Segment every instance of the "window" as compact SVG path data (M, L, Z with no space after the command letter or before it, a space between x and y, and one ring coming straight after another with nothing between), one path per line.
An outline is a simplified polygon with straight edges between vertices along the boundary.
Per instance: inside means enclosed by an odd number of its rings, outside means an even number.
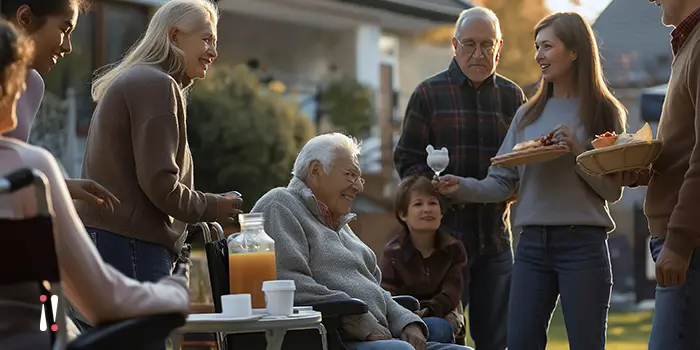
M78 133L86 134L95 105L92 101L90 90L93 72L104 65L118 61L123 55L138 39L142 34L147 26L149 19L149 7L118 1L98 0L93 3L91 11L79 17L78 24L73 34L73 52L60 61L45 78L47 90L62 99L66 98L66 94L69 87L75 89L77 99L78 121Z
M78 129L87 129L94 108L90 92L90 83L95 61L94 52L95 45L94 36L95 14L91 12L79 17L78 24L72 35L72 53L64 57L45 77L47 94L51 93L64 100L69 88L73 88L76 94L77 102L77 117Z
M147 9L141 6L127 3L105 2L101 7L104 18L104 54L105 64L112 63L119 60L134 43L138 40L145 30L149 21Z
M641 106L640 110L642 121L653 123L654 122L658 122L660 118L663 104L665 99L665 93L644 93L640 99Z

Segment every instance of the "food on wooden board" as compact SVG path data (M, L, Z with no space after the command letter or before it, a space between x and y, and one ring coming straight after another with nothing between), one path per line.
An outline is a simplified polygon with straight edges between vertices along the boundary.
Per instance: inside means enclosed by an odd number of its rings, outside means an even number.
M544 136L531 140L524 141L517 144L513 147L513 151L517 152L541 147L555 145L556 141L553 139L554 133L552 132Z

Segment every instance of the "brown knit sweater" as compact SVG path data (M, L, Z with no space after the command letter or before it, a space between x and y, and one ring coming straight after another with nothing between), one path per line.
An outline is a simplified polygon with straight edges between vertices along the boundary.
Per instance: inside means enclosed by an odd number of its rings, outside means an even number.
M156 66L140 65L128 69L111 84L97 106L90 125L85 156L82 171L82 177L96 181L116 195L122 203L112 212L105 208L78 202L76 208L85 225L165 246L178 254L185 239L185 223L216 220L217 195L202 193L193 189L193 163L187 139L185 101L179 84L170 76Z
M700 241L700 226L697 221L700 216L700 206L697 201L700 196L700 143L697 137L700 131L700 24L694 29L683 46L678 51L673 63L671 76L658 129L658 138L663 141L663 148L660 157L654 162L652 178L649 183L645 206L645 212L648 219L651 236L666 237L666 247L689 258Z

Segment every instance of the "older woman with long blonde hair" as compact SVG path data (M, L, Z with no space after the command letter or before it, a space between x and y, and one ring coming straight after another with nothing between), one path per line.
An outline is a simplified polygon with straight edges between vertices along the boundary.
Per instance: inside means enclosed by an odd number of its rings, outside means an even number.
M195 80L204 78L209 67L216 58L218 12L214 5L208 0L172 0L162 5L154 15L143 37L131 48L120 62L98 71L92 87L92 96L97 105L90 125L82 174L83 178L95 180L106 187L120 199L121 204L113 209L77 204L79 214L104 260L125 274L141 281L153 281L169 274L186 238L186 224L207 221L229 222L239 213L240 199L196 191L193 187L193 164L187 138L187 128L185 92Z

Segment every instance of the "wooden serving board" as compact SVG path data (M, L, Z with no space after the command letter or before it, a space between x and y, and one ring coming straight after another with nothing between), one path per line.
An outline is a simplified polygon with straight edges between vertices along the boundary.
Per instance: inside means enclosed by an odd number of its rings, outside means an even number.
M536 148L513 152L492 158L491 161L492 166L503 167L514 167L522 165L544 162L552 160L562 156L565 154L570 153L568 146L562 145L553 145L551 146L544 146Z

